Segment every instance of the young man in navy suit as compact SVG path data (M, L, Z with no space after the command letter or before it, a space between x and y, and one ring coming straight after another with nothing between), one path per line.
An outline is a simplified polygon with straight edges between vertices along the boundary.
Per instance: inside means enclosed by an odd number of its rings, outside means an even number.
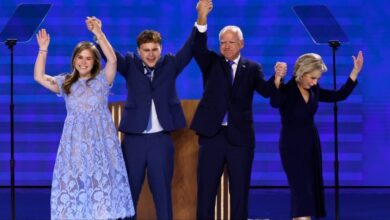
M239 52L244 46L243 34L238 26L226 26L219 33L220 47L220 54L208 49L207 44L207 16L212 8L212 0L200 0L197 5L198 17L196 25L197 29L195 36L194 49L194 57L199 66L202 73L204 85L204 91L200 102L191 125L192 129L196 131L199 137L198 182L197 205L197 219L214 219L215 198L225 163L228 169L231 206L231 219L248 219L248 199L251 169L254 155L255 139L253 126L252 105L254 90L264 97L268 97L276 91L279 84L280 77L286 73L286 64L278 62L275 66L275 76L278 76L277 80L273 77L268 81L263 80L264 76L260 65L243 57Z
M176 89L176 79L193 57L193 42L195 31L195 26L190 36L180 50L175 54L161 55L162 48L160 32L152 30L142 31L137 38L137 53L128 52L124 55L116 51L118 72L125 78L128 92L121 121L118 129L125 134L122 143L122 147L135 208L137 204L146 173L156 209L158 219L172 219L171 182L173 174L174 154L173 143L170 136L170 132L184 127L186 123Z

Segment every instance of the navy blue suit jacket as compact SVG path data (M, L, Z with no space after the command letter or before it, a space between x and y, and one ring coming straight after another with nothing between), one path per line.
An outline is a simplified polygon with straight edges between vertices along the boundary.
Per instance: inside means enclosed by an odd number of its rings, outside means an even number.
M194 44L194 57L202 72L204 91L200 102L191 125L191 128L201 135L206 136L214 136L220 130L224 115L228 111L228 139L231 144L239 146L251 147L255 147L255 138L253 124L253 119L252 106L254 91L256 91L264 97L271 97L269 96L277 91L273 81L274 77L267 81L264 80L264 76L260 65L241 56L237 68L233 85L231 84L230 67L223 56L207 49L207 32L201 34L197 29Z
M126 133L141 133L146 129L150 114L152 98L155 104L158 120L165 131L172 131L184 127L186 123L180 101L177 95L176 86L176 78L191 60L193 56L193 44L195 29L194 27L190 36L180 50L175 55L169 54L162 56L155 66L154 77L152 82L144 73L144 69L142 61L135 53L128 52L124 56L120 53L116 51L117 61L117 71L125 78L128 93L119 127L120 131Z

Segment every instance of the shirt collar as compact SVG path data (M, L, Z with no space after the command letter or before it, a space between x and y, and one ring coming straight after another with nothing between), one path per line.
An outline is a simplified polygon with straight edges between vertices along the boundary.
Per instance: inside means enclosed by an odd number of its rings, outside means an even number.
M237 65L239 61L241 56L240 57L240 53L239 56L235 59L233 60L236 65ZM225 58L226 62L230 61L229 60Z

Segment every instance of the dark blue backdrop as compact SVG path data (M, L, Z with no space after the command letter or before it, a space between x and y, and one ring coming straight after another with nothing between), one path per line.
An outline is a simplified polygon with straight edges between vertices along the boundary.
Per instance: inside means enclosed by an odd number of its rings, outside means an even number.
M351 43L340 47L337 53L338 73L337 82L340 86L346 79L352 66L351 55L356 55L359 49L364 50L365 64L359 80L359 84L347 101L339 104L339 123L340 177L341 185L353 186L390 185L389 135L390 129L390 109L388 89L389 82L388 65L385 54L390 48L388 23L390 10L386 1L344 0L346 1L315 1L328 6L349 37ZM103 20L103 29L115 48L123 52L136 49L135 38L140 31L147 28L161 31L163 38L163 53L177 51L188 35L196 19L195 0L96 1L70 0L47 1L27 0L23 3L52 3L53 6L42 26L47 29L51 36L47 72L52 75L69 71L71 53L77 42L92 39L84 24L85 17L95 15ZM294 4L312 4L307 0L276 0L270 1L248 0L236 0L222 1L214 0L214 9L209 18L209 43L212 48L218 49L218 32L224 25L233 24L242 27L245 39L243 55L263 64L267 78L273 74L273 66L276 61L288 61L290 76L296 59L301 53L314 52L322 55L330 70L321 80L322 86L332 88L331 49L327 46L319 46L314 44L291 9ZM28 43L15 46L15 91L16 185L50 185L52 170L66 112L62 98L57 97L33 81L33 69L38 47L34 38ZM256 95L254 102L257 144L252 176L252 185L286 185L286 179L282 169L278 154L279 116L277 111L269 107L268 101ZM0 45L0 185L9 185L9 153L10 149L9 134L9 87L10 83L9 58L9 51L5 45ZM324 174L326 185L333 185L333 117L332 104L324 104L320 105L316 119L320 132L323 145ZM181 99L200 99L202 89L200 73L196 63L192 62L178 78L177 85ZM0 6L0 30L5 24L20 1L2 0ZM118 74L109 101L124 101L126 91L123 79Z

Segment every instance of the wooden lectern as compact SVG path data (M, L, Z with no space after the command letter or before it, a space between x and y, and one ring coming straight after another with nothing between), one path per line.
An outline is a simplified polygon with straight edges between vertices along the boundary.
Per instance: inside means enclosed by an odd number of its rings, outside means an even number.
M173 219L178 220L189 220L196 219L196 203L197 181L197 170L198 148L198 138L194 131L190 130L188 126L191 122L199 101L197 100L182 100L181 102L187 123L187 127L174 132L171 135L173 139L175 149L174 164L174 171L172 183L172 193ZM226 169L225 169L217 195L215 209L215 219L228 219L230 215L230 204L228 179ZM136 210L138 220L147 220L156 219L155 207L146 177L145 179ZM124 102L110 103L109 108L111 112L114 123L118 129ZM119 138L121 141L124 135L118 131Z

